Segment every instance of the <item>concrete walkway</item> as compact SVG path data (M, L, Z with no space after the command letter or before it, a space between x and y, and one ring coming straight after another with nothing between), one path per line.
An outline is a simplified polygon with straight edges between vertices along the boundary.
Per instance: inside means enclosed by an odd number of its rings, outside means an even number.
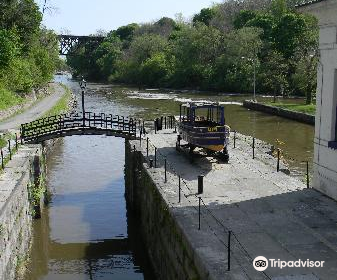
M14 116L0 123L0 132L6 130L17 129L23 123L30 122L41 117L55 105L61 98L65 94L65 90L60 84L54 83L53 86L54 88L53 93L40 101L20 114Z
M337 280L337 203L313 189L307 189L304 183L281 172L277 173L275 158L263 153L263 160L253 159L249 151L249 144L244 141L238 141L236 149L230 149L230 164L221 163L210 157L195 158L193 164L187 155L175 150L176 135L168 131L163 131L158 134L149 134L150 144L150 158L153 158L154 152L153 144L157 147L158 161L158 168L150 169L149 171L179 224L195 250L195 257L200 266L209 273L208 279L272 279L277 280L314 279ZM258 256L289 262L299 260L324 261L324 268L308 267L301 268L287 267L282 269L269 266L264 272L255 271L252 261ZM200 196L203 202L201 206L201 230L198 229L197 175L204 175L204 193ZM231 270L227 271L228 258L227 253L228 231L232 231L231 246ZM180 174L185 183L182 183L182 201L178 204L178 179L176 174ZM146 141L144 140L141 148L137 140L130 143L146 155ZM164 183L164 161L162 155L168 159L168 182Z

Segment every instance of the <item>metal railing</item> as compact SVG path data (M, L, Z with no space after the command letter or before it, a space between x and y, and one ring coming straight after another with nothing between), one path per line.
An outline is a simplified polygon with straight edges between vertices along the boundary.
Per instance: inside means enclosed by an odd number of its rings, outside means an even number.
M89 129L94 130L103 130L110 131L135 137L137 130L137 120L132 118L116 115L101 113L86 112L84 116L80 113L63 114L39 119L32 122L21 125L20 133L24 142L29 142L45 135L56 134L60 132L67 132L67 130L72 130L76 129L81 130Z

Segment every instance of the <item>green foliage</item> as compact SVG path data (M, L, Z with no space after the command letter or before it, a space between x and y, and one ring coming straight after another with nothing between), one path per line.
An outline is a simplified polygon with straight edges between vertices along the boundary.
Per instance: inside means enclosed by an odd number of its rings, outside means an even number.
M217 59L216 64L215 76L214 78L215 88L219 88L224 90L240 92L251 91L253 87L254 64L257 69L259 65L256 54L260 51L262 43L260 38L261 30L256 28L246 27L241 29L230 32L225 38L225 50L221 56Z
M139 27L139 25L135 23L120 27L116 30L112 31L108 34L108 37L118 37L123 43L125 49L128 48L129 45L134 36L135 32Z
M94 55L97 59L96 60L97 65L99 66L100 72L105 80L109 78L114 73L113 69L115 69L117 61L117 60L120 56L122 54L121 50L121 46L120 42L116 40L115 42L105 42L100 45L95 51Z
M166 85L165 84L169 77L171 72L170 65L169 61L167 59L164 53L155 53L155 54L142 63L140 70L140 76L143 83L150 86L162 85Z
M304 113L308 114L315 115L316 111L316 105L310 104L311 105L296 104L292 104L274 103L269 103L269 105L270 105L293 111Z
M279 21L274 30L275 34L274 36L276 49L282 53L286 59L292 57L296 50L299 46L301 41L301 37L305 35L304 32L306 26L305 16L292 13L287 13L281 17Z
M295 0L229 0L209 8L202 9L189 23L180 15L175 20L165 17L155 22L138 25L134 24L127 25L110 32L106 40L96 50L89 52L84 48L78 48L68 62L77 75L84 75L91 79L99 79L143 85L181 88L186 87L243 92L253 91L254 72L256 72L256 82L258 92L270 94L281 94L285 95L296 94L306 95L310 103L316 85L314 77L317 64L317 48L318 32L317 21L311 16L297 13L293 8Z
M6 89L0 84L0 110L4 110L8 108L16 105L21 103L24 99L18 95Z
M167 17L162 18L156 22L152 23L146 23L141 25L135 32L135 36L140 37L138 36L142 36L146 34L154 34L159 35L163 37L168 38L174 30L178 30L179 28L179 24L177 23L172 19Z
M174 72L172 76L172 84L177 87L182 87L186 86L191 87L199 87L206 88L213 70L212 69L216 59L221 51L221 32L213 27L209 27L203 24L199 24L194 27L186 26L180 30L175 32L174 39L170 41L169 54L174 62Z
M42 14L40 13L38 5L32 0L8 0L0 2L0 29L12 30L15 29L19 35L24 51L27 52L29 51L29 47L33 39L39 30L42 19Z
M274 33L275 23L274 19L271 14L257 13L255 17L249 20L245 25L246 26L250 27L254 27L262 29L263 31L261 35L261 39L266 43L272 42L271 43L274 41Z
M58 56L57 37L53 32L40 27L42 16L36 3L32 0L8 0L0 2L0 92L1 96L0 103L0 110L4 110L25 100L14 93L28 93L34 88L42 86L49 81L52 77L59 60Z
M297 88L301 94L306 96L306 104L310 105L313 101L313 97L315 96L317 84L316 74L317 62L318 60L316 56L306 56L301 58L297 63L295 72L293 76L292 75L294 86L295 84Z
M64 85L65 93L60 100L56 103L54 107L49 110L44 116L44 117L53 116L66 113L69 111L69 106L72 96L70 89L65 86Z
M204 23L205 25L209 25L211 21L215 15L216 13L215 9L209 8L205 8L201 10L200 13L196 14L193 18L193 22L194 24L199 23Z
M262 65L262 70L260 73L260 77L261 85L265 90L274 94L274 99L276 99L276 95L283 94L288 87L287 75L289 68L285 59L279 52L275 51L270 51L266 56Z
M18 42L18 37L16 33L12 31L9 31L4 29L0 30L0 68L8 67L10 64L19 53Z
M255 19L257 15L255 11L247 10L243 10L238 13L238 14L235 18L233 22L233 25L235 29L239 29L245 27L248 21Z

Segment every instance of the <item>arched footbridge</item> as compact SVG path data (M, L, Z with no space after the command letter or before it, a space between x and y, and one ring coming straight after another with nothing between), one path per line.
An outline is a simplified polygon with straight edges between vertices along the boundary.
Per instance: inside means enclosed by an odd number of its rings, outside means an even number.
M137 139L137 129L141 134L142 128L139 120L123 116L100 113L85 112L84 114L80 113L73 113L57 115L39 119L29 123L21 124L21 138L24 143L35 144L48 140L63 137L75 135L102 135L119 137L129 139Z

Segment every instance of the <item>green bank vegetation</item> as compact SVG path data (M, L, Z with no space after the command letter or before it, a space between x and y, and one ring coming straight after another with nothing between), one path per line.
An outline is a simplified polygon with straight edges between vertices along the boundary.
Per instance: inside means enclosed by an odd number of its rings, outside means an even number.
M20 104L24 101L24 98L23 98L17 94L14 93L6 89L0 84L0 110L4 110L13 106Z
M173 19L164 17L157 21L143 24L130 24L109 32L104 41L98 46L75 46L72 56L68 57L67 63L72 67L76 75L84 75L87 79L136 84L140 87L156 87L189 88L233 92L251 92L253 88L253 74L255 65L258 93L287 96L294 95L306 96L306 103L311 104L315 92L316 82L318 28L316 19L312 16L298 13L294 8L295 0L229 0L222 3L203 9L190 20L184 19L181 15Z
M60 100L56 103L54 107L45 114L44 117L52 116L62 114L69 112L70 108L69 107L71 102L72 96L72 94L69 88L62 84L65 90L65 93Z
M36 3L32 0L9 0L0 2L0 110L4 110L25 101L24 97L34 89L41 87L51 80L56 67L60 64L58 55L57 38L55 33L41 26L42 19L42 15Z
M1 134L0 137L0 148L3 148L8 146L8 140L13 139L15 139L15 135L12 135L14 134L8 132L8 133Z
M292 104L274 103L270 103L266 105L269 105L285 109L298 112L314 115L315 115L316 111L316 105L312 104L304 105L306 104Z

